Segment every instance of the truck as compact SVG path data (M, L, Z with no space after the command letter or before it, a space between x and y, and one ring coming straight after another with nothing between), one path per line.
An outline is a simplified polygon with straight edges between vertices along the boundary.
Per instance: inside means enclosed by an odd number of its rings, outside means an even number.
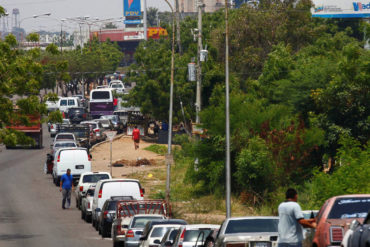
M79 146L84 147L88 149L88 152L91 145L91 140L92 130L89 125L81 124L63 124L61 125L57 125L57 132L60 133L73 133L79 145Z
M26 115L29 119L30 125L28 126L15 122L9 126L7 126L8 129L17 130L15 131L23 132L26 136L30 137L35 141L35 145L32 146L28 145L27 146L20 144L15 145L18 147L35 147L41 149L43 146L43 135L41 119L41 115L39 114L35 114L33 115ZM6 148L14 148L15 146L6 145Z

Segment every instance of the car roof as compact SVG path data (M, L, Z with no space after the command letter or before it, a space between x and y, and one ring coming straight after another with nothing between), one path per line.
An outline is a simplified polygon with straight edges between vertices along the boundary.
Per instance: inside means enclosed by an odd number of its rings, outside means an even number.
M164 217L164 215L158 214L136 214L131 218L144 217L156 217L161 218L159 217Z
M253 219L279 219L279 217L277 216L249 216L245 217L235 217L227 219L229 221L234 220L238 220Z
M75 141L71 140L65 140L61 139L63 140L56 140L58 141L54 142L54 145L57 144L72 143L76 144L77 146L77 143Z
M220 225L208 224L193 224L191 225L184 225L180 227L184 228L188 230L193 229L200 229L207 228L216 229L220 228Z
M87 151L87 149L86 148L76 147L64 147L57 150L58 153L62 152L60 151L73 150L83 150Z
M64 134L75 135L73 133L67 132L61 132L62 133L58 133L56 136L63 134L66 135Z
M342 195L331 197L330 199L346 198L361 197L370 197L370 194L353 194L349 195Z
M96 172L85 172L81 174L81 176L95 174L108 174L109 176L109 172L98 171Z

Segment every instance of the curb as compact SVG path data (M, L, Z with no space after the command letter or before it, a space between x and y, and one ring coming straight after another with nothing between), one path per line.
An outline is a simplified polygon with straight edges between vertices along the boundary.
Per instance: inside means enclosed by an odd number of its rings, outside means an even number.
M106 140L95 144L90 148L90 152L93 152L95 148L105 143L109 143L110 141L108 140ZM113 142L116 140L126 136L129 137L125 134L120 134L116 136L115 136L113 140Z

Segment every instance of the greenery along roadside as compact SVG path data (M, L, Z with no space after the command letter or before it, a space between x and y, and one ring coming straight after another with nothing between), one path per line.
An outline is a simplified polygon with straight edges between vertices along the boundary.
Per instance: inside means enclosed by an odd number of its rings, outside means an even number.
M370 135L369 100L370 52L363 48L362 31L368 29L368 25L360 20L349 21L313 19L309 11L311 5L310 1L301 0L295 4L291 1L265 1L256 8L246 6L230 11L231 120L232 142L232 190L246 205L273 205L281 199L282 191L289 186L299 187L307 206L317 207L323 200L315 195L326 190L323 185L320 191L317 180L324 168L330 173L323 176L322 182L333 177L341 163L340 149L343 145L339 138L348 137L358 141L360 150L365 150ZM202 107L201 119L202 125L207 131L205 138L198 141L186 138L182 143L182 162L187 162L187 172L182 184L193 184L192 196L199 196L213 194L223 198L225 181L224 176L225 139L224 134L224 16L222 11L203 15L203 40L209 52L208 60L202 64ZM170 40L143 42L135 53L137 64L131 66L132 72L127 79L136 81L137 85L130 97L130 103L140 105L144 112L160 120L168 119L170 53ZM196 20L189 18L181 23L183 55L176 54L176 70L174 102L174 123L194 120L195 83L187 81L187 65L196 54L197 48L190 30L196 28ZM354 170L353 176L360 179L361 175ZM344 192L342 189L324 195ZM370 192L366 186L361 192ZM353 192L358 191L354 185Z

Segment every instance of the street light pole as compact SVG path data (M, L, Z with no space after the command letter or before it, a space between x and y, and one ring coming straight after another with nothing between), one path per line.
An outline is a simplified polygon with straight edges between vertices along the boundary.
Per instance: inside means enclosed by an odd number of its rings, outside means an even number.
M171 65L171 71L170 92L170 101L169 116L169 120L168 141L168 151L166 160L167 166L166 188L166 201L169 202L170 200L170 175L171 171L172 155L172 126L173 104L173 98L174 76L174 67L175 45L175 19L174 10L172 6L169 2L168 0L165 0L166 2L169 6L172 12L172 44Z
M197 77L196 96L196 123L199 124L200 122L200 118L199 114L201 110L201 73L202 69L201 66L200 55L202 48L202 10L203 4L202 0L199 0L197 4L198 10L198 43L197 62Z
M143 17L144 21L143 19L144 25L144 40L147 40L147 5L146 0L143 1L144 5L144 11L143 15L144 13Z
M231 191L230 156L230 123L229 100L229 38L228 15L228 0L225 0L225 101L226 127L226 168L225 166L226 174L226 218L231 218Z

